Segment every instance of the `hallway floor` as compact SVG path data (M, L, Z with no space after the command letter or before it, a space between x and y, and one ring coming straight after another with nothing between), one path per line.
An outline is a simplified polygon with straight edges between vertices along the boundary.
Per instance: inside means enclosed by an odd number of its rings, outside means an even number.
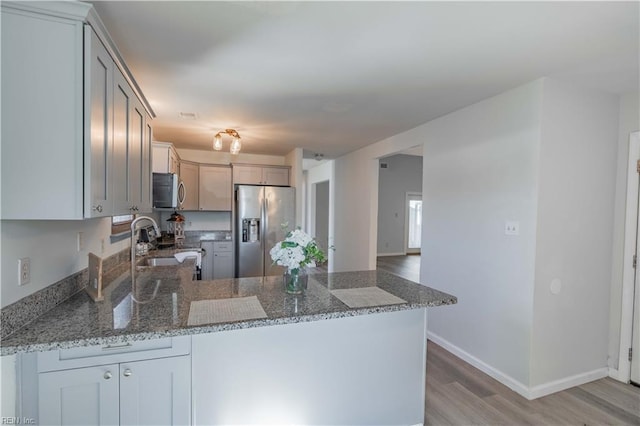
M377 256L377 269L392 273L414 282L420 282L420 262L421 256L417 254L415 255L385 256Z

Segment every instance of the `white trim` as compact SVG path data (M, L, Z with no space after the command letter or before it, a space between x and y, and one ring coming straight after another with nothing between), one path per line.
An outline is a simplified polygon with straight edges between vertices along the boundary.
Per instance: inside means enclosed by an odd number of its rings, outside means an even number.
M637 226L638 178L636 163L640 156L640 132L630 133L629 142L629 152L627 186L625 230L623 264L622 301L620 323L620 342L618 364L618 373L617 380L628 383L631 376L631 363L628 359L628 350L632 344L633 301L635 272L632 265L632 259L636 249L635 231Z
M609 369L605 367L567 377L540 385L532 387L529 387L497 369L491 366L432 332L428 332L428 338L445 349L498 381L512 390L529 400L536 399L560 391L609 376Z
M608 372L608 376L613 379L616 380L623 382L625 381L625 379L621 377L620 372L619 370L611 367L609 367Z
M396 256L403 256L407 254L403 252L399 252L397 253L379 253L378 252L377 257Z
M529 388L529 393L530 397L527 399L535 399L541 397L587 383L607 377L609 372L607 367L603 367L598 369L564 378Z
M428 334L428 338L448 351L495 379L509 388L527 399L531 399L529 393L529 388L525 385L513 378L489 365L472 355L441 337L429 331Z

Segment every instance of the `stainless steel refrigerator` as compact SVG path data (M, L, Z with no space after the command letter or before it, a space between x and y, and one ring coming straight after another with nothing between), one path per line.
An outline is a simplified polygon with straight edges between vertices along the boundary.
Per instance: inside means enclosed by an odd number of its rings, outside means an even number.
M235 188L235 198L236 202L235 215L236 219L235 230L236 277L247 277L277 275L283 274L284 268L272 264L269 252L274 245L285 238L287 232L295 227L295 188L286 187L256 186L240 185ZM288 223L289 229L282 229L283 223Z

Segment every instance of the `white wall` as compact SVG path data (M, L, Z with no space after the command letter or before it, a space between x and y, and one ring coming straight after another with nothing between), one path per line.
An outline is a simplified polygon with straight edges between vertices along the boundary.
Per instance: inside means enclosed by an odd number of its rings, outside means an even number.
M440 118L421 126L424 141L423 219L421 282L458 296L458 305L429 311L429 331L499 372L509 380L526 385L529 381L530 340L533 299L534 255L536 227L536 187L542 82L536 81ZM520 221L520 236L505 236L504 231L505 221Z
M421 156L405 155L393 155L379 160L388 164L388 168L379 170L378 212L377 233L377 254L404 254L406 250L405 246L406 192L422 193L422 164L423 160Z
M296 188L296 198L295 202L296 206L296 226L303 226L304 209L303 172L302 168L303 148L296 148L289 153L285 158L285 164L291 166L290 175L290 186L291 186Z
M575 87L546 78L544 84L538 197L535 282L530 387L605 368L607 364L612 235L618 134L618 97ZM558 294L551 293L552 281L562 286Z
M640 96L636 93L630 93L620 97L619 110L619 129L618 134L614 212L614 224L612 250L612 261L610 307L609 344L609 366L617 371L620 348L620 327L622 304L622 290L623 252L625 232L625 220L627 185L627 173L629 149L629 134L636 131L640 131Z
M104 258L130 247L129 238L110 245L111 225L111 217L78 221L14 221L2 220L1 225L2 264L1 277L1 303L3 307L52 284L87 267L89 251ZM18 259L28 256L31 260L31 282L23 286L18 286ZM77 251L77 233L82 231L85 247L81 252ZM101 248L104 239L104 252Z
M378 180L379 158L404 151L422 144L424 140L420 130L421 126L368 146L341 157L335 160L335 207L334 214L336 219L335 230L335 254L336 260L334 264L335 272L362 270L372 270L376 268L377 240Z
M335 239L335 227L336 191L335 184L336 180L335 175L335 162L331 160L309 169L306 173L306 192L307 196L306 203L306 225L305 230L311 234L316 227L315 216L316 183L324 182L329 182L328 228L328 242L329 246L334 245ZM328 250L327 254L328 260L328 272L335 272L335 250Z
M606 366L608 298L612 236L615 151L617 128L617 107L613 98L543 78L503 93L357 151L336 160L336 221L335 244L338 252L336 270L373 269L377 196L377 158L424 142L423 198L425 202L424 213L421 282L459 296L458 305L429 311L430 336L524 395L532 396L552 380L568 381L571 375L587 374ZM571 336L558 347L566 355L571 342L592 352L584 356L580 350L561 362L554 358L554 348L562 333L579 333L579 323L589 324L592 329L584 339ZM566 176L561 169L577 149L594 151L574 156L589 166L601 168L583 181L572 182L583 165L571 165ZM565 284L560 297L549 297L549 283L558 276ZM505 221L519 221L519 236L504 235ZM570 287L575 282L594 295L587 295ZM591 209L586 215L577 213L584 208ZM538 197L542 203L538 223ZM557 270L558 265L566 265L567 270ZM579 271L578 265L592 262ZM576 258L566 253L576 250Z

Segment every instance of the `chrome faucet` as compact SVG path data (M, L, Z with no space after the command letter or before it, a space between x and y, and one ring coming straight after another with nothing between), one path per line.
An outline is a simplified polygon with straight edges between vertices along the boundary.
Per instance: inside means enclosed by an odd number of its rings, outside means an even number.
M136 255L135 248L136 250L135 232L137 223L143 220L147 220L152 223L157 237L161 236L160 235L160 230L158 225L156 221L152 217L146 216L138 216L132 221L130 225L131 235L131 266L132 280L134 275L135 269Z
M132 221L130 225L131 233L131 275L132 291L131 295L133 300L138 303L148 303L148 301L142 302L137 299L137 292L138 290L135 276L136 266L136 250L135 229L138 222L145 220L147 220L152 223L157 236L160 236L160 232L159 227L156 221L152 218L148 216L138 216ZM155 298L158 288L160 281L158 281L152 299Z

